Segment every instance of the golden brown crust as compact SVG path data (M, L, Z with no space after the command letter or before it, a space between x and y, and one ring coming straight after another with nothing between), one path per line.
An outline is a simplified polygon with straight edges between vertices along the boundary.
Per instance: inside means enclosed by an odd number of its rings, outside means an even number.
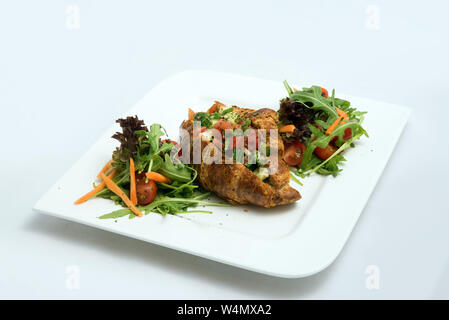
M291 203L301 199L300 193L289 185L290 177L290 171L283 159L284 148L282 138L278 135L273 138L277 139L278 151L278 158L277 171L271 173L266 183L260 179L244 165L239 163L227 164L207 164L203 162L192 166L198 171L198 179L202 187L215 193L232 204L252 204L264 207L272 207ZM257 110L240 108L234 106L234 112L238 113L242 116L250 118L252 122L252 126L257 129L266 129L268 142L272 137L269 136L269 129L277 129L277 116L275 111L267 108ZM181 127L190 134L190 141L193 141L193 120L187 120L182 123ZM205 148L207 143L202 142L201 151ZM190 143L191 149L191 156L193 153L193 143Z

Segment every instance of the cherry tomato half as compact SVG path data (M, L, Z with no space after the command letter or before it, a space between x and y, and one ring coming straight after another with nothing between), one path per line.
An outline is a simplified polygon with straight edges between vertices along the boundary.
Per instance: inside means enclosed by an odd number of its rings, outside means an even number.
M327 99L329 95L327 89L323 88L321 88L321 95L325 98Z
M315 153L317 157L324 161L325 160L327 160L333 153L337 151L337 148L331 144L330 144L323 148L317 147L314 149L314 153Z
M346 130L345 128L343 139L346 141L350 140L352 137L352 132L351 128L347 128Z
M146 205L152 202L156 196L157 192L157 188L156 183L152 180L147 179L145 173L140 173L136 175L136 189L138 204L141 205Z
M287 164L291 166L299 166L303 158L303 155L306 149L304 144L297 141L294 142L290 144L287 144L284 153L284 159Z
M232 129L233 127L231 123L222 119L220 119L214 126L215 129L222 130Z
M346 128L344 132L343 139L345 141L347 141L351 139L352 137L352 132L351 128ZM337 146L336 143L338 139L338 138L336 135L330 142L333 146Z

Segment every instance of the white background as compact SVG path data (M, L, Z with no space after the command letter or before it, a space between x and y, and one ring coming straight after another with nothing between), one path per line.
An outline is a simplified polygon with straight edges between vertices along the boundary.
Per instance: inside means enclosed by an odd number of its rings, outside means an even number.
M166 1L3 1L0 5L0 106L1 110L0 223L0 298L123 298L127 299L266 298L296 299L311 298L449 298L449 204L448 200L449 160L448 126L449 108L447 96L449 71L448 22L449 2L436 0L412 1ZM345 93L404 105L413 109L410 120L387 167L341 255L328 269L312 277L292 280L274 278L245 271L121 236L34 213L31 208L44 192L86 151L115 120L165 77L186 69L210 69L293 83L301 81L336 89ZM366 286L366 267L374 264L380 269L379 290L369 290ZM80 272L80 288L73 290L66 288L71 266L76 266ZM72 16L78 8L80 13L79 26ZM352 201L349 193L343 201Z

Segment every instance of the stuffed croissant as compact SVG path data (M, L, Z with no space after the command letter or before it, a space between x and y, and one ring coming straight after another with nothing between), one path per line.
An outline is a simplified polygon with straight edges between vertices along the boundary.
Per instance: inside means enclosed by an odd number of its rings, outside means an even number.
M292 203L302 198L300 193L289 185L290 177L290 171L283 159L284 151L283 142L277 131L278 127L277 115L275 111L267 108L257 110L241 108L235 106L229 107L216 101L208 111L195 113L189 109L189 120L185 120L181 126L181 144L183 152L182 162L189 162L197 170L199 183L205 189L211 191L232 204L251 204L267 208Z

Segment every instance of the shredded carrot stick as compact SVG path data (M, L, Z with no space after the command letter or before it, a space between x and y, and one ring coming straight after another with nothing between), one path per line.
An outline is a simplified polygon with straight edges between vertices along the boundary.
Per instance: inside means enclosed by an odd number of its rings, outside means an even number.
M347 120L345 121L349 120L349 117L346 112L337 107L336 106L337 114L341 117L343 117L343 120Z
M293 92L297 92L298 90L295 88L293 88Z
M131 201L123 190L109 178L102 173L101 176L109 190L110 190L122 199L123 201L131 211L135 214L140 217L144 216L143 215Z
M338 117L334 123L332 123L330 127L326 130L326 134L328 135L332 134L332 133L340 123L347 123L345 122L349 121L349 117L347 113L339 108L337 107L336 106L336 110L339 117Z
M146 173L146 177L151 180L158 182L169 184L170 183L170 179L166 177L159 173L150 171Z
M104 181L92 190L74 202L77 204L77 205L85 202L94 196L106 186L105 182ZM114 170L107 176L111 179L113 178L116 173L116 171ZM100 173L100 175L103 174L105 173Z
M341 116L339 117L338 117L336 121L329 126L325 133L328 135L332 134L332 133L340 123L342 121L343 117Z
M132 158L130 156L130 199L133 204L133 205L137 205L137 199L136 186L135 169L134 162Z
M195 115L195 113L192 109L188 108L188 118L189 120L193 120Z
M98 174L97 176L98 180L100 178L100 174L102 173L106 173L112 166L112 160L111 160L109 161L108 161Z
M279 132L284 133L290 133L294 132L295 128L295 126L293 125L283 125L285 126L281 126Z

